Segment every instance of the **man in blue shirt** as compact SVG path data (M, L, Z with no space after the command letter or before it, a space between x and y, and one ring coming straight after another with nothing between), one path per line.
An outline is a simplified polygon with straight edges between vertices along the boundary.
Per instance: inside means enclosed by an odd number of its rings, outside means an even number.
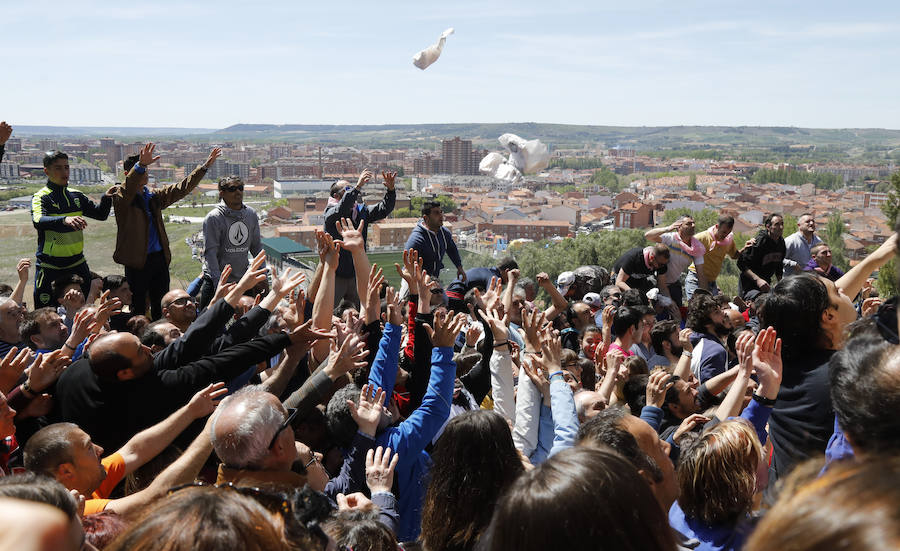
M132 292L132 314L142 314L146 313L148 294L152 320L162 317L161 299L169 290L169 265L171 258L168 239L160 211L188 195L201 181L212 164L221 154L220 148L214 148L205 163L198 167L179 183L152 189L147 187L148 178L147 169L161 157L154 156L155 144L147 143L138 155L133 155L125 159L123 165L127 176L124 183L113 186L106 194L112 196L117 226L117 238L113 259L125 267L125 274Z

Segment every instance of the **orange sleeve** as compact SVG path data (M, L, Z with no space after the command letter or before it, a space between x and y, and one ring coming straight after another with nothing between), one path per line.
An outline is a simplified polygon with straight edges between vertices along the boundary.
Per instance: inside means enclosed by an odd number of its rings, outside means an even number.
M98 500L107 499L113 490L125 476L125 464L124 459L119 453L115 453L103 459L100 462L106 471L107 475L105 479L97 490L92 494L92 498ZM102 507L105 507L105 502Z
M106 507L108 503L113 500L107 499L88 499L85 503L84 515L96 514L102 512Z

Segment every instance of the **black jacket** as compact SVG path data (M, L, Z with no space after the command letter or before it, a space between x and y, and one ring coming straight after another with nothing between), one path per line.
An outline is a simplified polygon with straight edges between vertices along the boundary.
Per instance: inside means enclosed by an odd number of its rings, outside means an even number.
M58 416L61 420L76 423L91 436L94 442L109 450L116 450L136 433L160 421L188 402L197 391L214 382L229 381L245 371L248 366L267 360L291 344L287 334L278 333L236 344L210 355L204 346L194 344L212 327L213 332L216 328L214 323L201 323L199 318L185 336L154 356L152 370L141 378L127 381L109 380L98 378L92 370L88 359L82 358L72 364L59 379L56 392Z

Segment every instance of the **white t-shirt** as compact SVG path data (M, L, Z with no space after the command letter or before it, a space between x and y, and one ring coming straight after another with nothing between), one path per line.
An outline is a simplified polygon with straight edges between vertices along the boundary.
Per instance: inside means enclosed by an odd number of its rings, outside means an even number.
M676 232L670 232L661 235L661 242L667 246L670 252L670 257L667 270L663 277L667 284L671 284L677 282L682 274L692 263L698 267L702 265L704 261L705 247L696 237L692 237L689 248L683 243Z

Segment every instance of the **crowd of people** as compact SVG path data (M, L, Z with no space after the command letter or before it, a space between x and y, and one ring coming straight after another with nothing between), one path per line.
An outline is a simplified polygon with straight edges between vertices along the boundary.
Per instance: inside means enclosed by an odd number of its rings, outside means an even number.
M465 268L438 202L426 202L398 265L378 267L366 255L367 226L392 212L396 174L383 171L384 199L371 207L360 202L362 187L379 179L366 170L355 185L341 180L331 187L324 228L316 233L319 261L312 275L266 265L256 213L243 203L243 181L231 176L218 181L221 202L205 217L203 271L187 289L171 288L169 246L161 211L192 192L222 151L216 149L179 184L149 188L147 168L159 159L151 143L124 161L125 182L110 188L97 202L68 186L68 157L55 150L44 157L47 185L33 196L32 217L38 238L32 305L24 298L33 260L18 261L18 280L0 290L0 546L10 549L209 550L497 550L596 549L653 550L886 549L900 546L900 423L891 414L900 404L897 299L878 297L870 277L898 253L896 234L845 273L831 265L829 248L817 238L812 214L801 216L798 232L784 239L784 217L769 213L759 233L738 249L729 215L699 233L691 217L646 232L647 246L625 251L611 267L585 266L526 279L511 256L491 266ZM104 221L113 210L118 230L113 256L120 273L92 273L82 252L86 217ZM739 295L724 297L716 283L726 255L741 269ZM445 255L457 268L453 281L440 280ZM399 272L401 288L385 285L384 269ZM13 129L0 122L0 154Z

